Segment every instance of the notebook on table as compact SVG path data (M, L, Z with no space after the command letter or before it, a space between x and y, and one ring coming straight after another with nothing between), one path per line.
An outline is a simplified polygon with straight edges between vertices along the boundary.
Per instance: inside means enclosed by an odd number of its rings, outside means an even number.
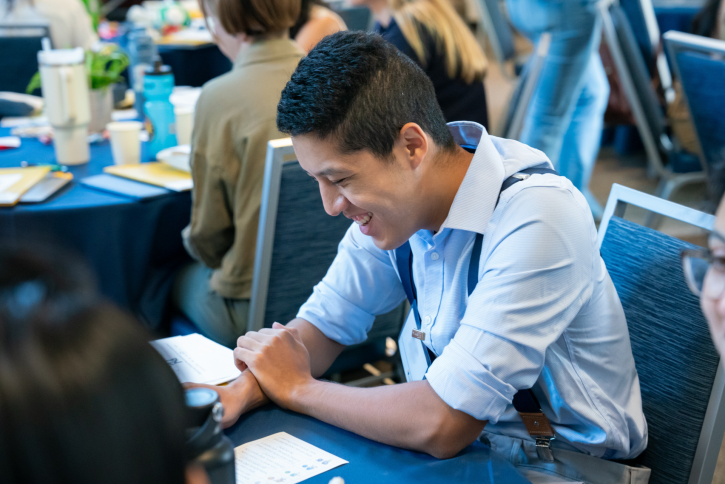
M50 166L40 166L36 167L10 168L0 169L0 207L7 207L14 206L27 191L44 178L51 168Z
M110 175L105 174L101 174L82 179L80 183L91 188L115 194L125 196L137 200L142 200L154 198L172 193L171 191L163 188Z
M104 172L113 175L160 187L179 192L191 190L193 183L190 173L183 171L161 162L151 162L147 163L122 165L115 165L104 168Z

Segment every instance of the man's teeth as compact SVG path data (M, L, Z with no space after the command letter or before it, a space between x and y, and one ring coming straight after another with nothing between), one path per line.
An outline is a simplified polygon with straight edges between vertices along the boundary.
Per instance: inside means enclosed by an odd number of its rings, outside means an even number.
M365 225L370 221L372 217L372 213L369 213L354 221L359 225Z

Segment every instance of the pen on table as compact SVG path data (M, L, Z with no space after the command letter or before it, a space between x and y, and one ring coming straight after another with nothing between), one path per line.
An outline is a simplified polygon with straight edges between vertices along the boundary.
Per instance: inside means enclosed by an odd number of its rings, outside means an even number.
M33 163L30 163L26 161L22 161L21 163L21 167L26 168L24 167L43 166L50 166L51 170L52 171L56 171L67 172L69 167L56 164Z

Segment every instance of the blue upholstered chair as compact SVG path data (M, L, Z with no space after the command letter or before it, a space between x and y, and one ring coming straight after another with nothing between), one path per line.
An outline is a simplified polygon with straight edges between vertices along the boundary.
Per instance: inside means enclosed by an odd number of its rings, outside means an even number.
M324 276L337 253L339 243L352 222L343 216L331 217L325 212L317 184L298 164L289 138L269 142L267 155L250 306L249 326L252 331L271 326L273 322L285 323L294 318L299 308L312 293L314 287ZM365 363L386 357L386 338L390 337L397 341L404 319L404 304L389 313L377 317L365 342L346 349L330 371L335 372L360 367Z
M664 42L674 66L674 71L680 80L701 149L702 160L710 182L722 184L725 173L725 118L722 114L725 110L725 91L724 87L725 73L725 41L717 40L680 32L671 31L664 34Z
M680 259L681 250L695 246L625 219L625 208L632 205L709 230L713 227L715 217L615 184L612 189L599 230L599 247L624 309L628 324L634 357L640 380L644 412L649 428L649 446L638 459L639 463L652 469L650 484L710 484L725 431L725 376L697 298L688 290Z
M667 125L664 113L653 87L647 66L638 42L625 12L617 0L603 0L597 5L603 22L604 37L612 55L623 89L630 106L647 155L650 174L661 177L656 195L668 200L674 191L687 184L705 181L705 169L698 159L681 151L669 136L666 129ZM659 73L666 66L664 57L659 56L656 61ZM648 226L656 226L657 217L649 217Z
M41 40L45 37L50 38L48 26L40 25L6 25L0 24L0 72L0 91L24 93L32 77L38 70L37 52L42 49Z

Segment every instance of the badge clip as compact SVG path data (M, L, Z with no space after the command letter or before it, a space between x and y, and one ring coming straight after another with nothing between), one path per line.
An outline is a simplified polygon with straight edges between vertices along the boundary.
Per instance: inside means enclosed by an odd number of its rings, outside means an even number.
M414 329L412 331L412 337L419 340L424 341L425 341L426 333L421 331Z

